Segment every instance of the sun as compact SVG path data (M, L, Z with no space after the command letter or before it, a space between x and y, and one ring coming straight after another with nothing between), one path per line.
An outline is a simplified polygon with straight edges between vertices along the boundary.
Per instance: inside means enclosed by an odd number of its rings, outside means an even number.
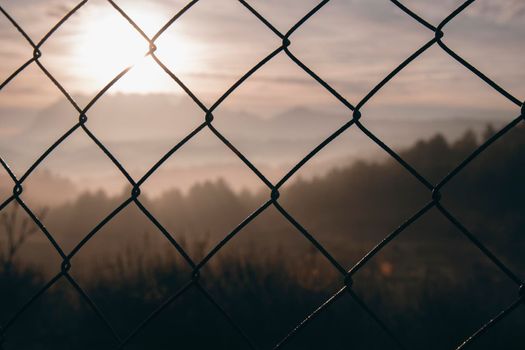
M72 49L73 62L72 69L73 75L79 75L86 79L88 87L92 90L101 89L122 71L128 67L133 67L108 93L143 93L166 92L173 89L173 82L168 79L165 72L156 64L151 56L148 56L149 44L117 11L104 11L93 11L87 16L83 17L78 29L78 34ZM194 51L190 41L174 30L165 33L169 40L162 40L172 44L168 50L163 50L164 54L163 59L169 61L170 67L174 67L179 72L187 72L194 68L191 61L191 57ZM153 33L161 27L165 20L162 16L153 12L144 11L135 15L133 19L148 34Z

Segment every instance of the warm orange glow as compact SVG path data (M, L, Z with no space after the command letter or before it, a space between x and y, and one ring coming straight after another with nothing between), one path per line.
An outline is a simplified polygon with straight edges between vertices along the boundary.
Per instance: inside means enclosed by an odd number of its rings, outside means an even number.
M115 85L110 92L135 93L166 92L173 88L172 83L151 57L145 56L149 49L148 42L130 25L117 14L107 10L98 16L92 16L84 18L80 31L79 38L74 46L72 54L75 64L72 73L89 80L89 85L96 89L100 89L124 69L129 66L133 66L120 83ZM167 38L172 44L168 50L163 49L163 60L179 72L184 72L193 69L190 52L194 51L189 40L174 31L169 31L160 38L165 42ZM144 29L154 28L146 32L151 33L158 29L163 20L162 17L150 12L143 12L137 17L133 18Z

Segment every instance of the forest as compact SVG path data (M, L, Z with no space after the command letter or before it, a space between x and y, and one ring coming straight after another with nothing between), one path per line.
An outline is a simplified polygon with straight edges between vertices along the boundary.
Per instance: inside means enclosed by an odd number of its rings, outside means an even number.
M202 349L211 347L246 348L245 343L210 300L209 294L259 348L269 348L285 336L292 328L345 284L340 274L289 220L271 204L218 251L201 269L199 282L166 308L129 342L128 349L172 349L175 343L182 348ZM352 289L390 327L409 348L442 349L453 348L517 298L519 288L434 207L379 252L355 275ZM350 269L374 246L432 200L432 193L394 159L385 157L380 160L362 160L330 170L326 175L306 179L299 176L282 188L278 203L344 267ZM164 235L132 202L91 238L72 259L69 274L93 301L123 339L146 317L191 279L192 269ZM525 208L525 127L518 126L492 145L443 187L440 203L521 279L525 264L524 246ZM200 261L249 215L270 200L270 190L262 188L233 191L224 180L201 182L186 192L174 188L153 199L140 195L140 202L196 263ZM5 349L111 349L117 344L101 321L67 278L63 277L31 305L6 332ZM5 324L43 285L60 271L61 257L15 202L0 212L0 324ZM389 338L348 294L331 307L288 344L290 348L371 349L393 348ZM129 197L130 188L118 196L109 196L104 191L86 192L62 205L34 209L48 230L67 254L102 220ZM452 143L440 135L419 141L399 154L434 186L495 132L489 125L481 136L469 131ZM525 307L521 307L472 346L476 349L520 349L525 340Z

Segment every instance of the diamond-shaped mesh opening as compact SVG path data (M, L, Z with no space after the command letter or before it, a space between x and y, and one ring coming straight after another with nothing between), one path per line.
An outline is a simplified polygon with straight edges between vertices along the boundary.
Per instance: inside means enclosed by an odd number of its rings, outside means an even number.
M0 203L2 203L9 199L11 197L13 188L15 184L5 169L1 168L0 169Z
M138 179L142 176L167 153L203 122L203 111L153 62L147 62L151 73L145 76L133 76L135 70L131 71L108 90L109 94L102 97L87 113L88 119L87 127L128 170L131 176ZM123 94L114 92L133 87L136 82L141 83L149 80L155 85L160 82L166 86L166 90L158 93L146 94L132 92Z
M129 333L143 320L167 299L186 283L191 275L191 268L154 224L136 206L132 204L118 213L116 217L98 231L73 259L72 275L91 297L119 334ZM120 244L124 238L127 244Z
M73 93L84 91L94 95L108 84L116 75L129 66L140 63L148 50L148 42L106 1L89 1L77 11L61 26L54 33L41 47L42 55L40 61L68 92Z
M418 30L416 23L397 11L389 2L379 1L358 1L352 2L336 1L330 3L301 27L291 38L292 44L289 49L306 65L344 96L352 101L361 99L381 80L400 63L428 40L428 34ZM392 36L404 37L396 45L392 45Z
M349 294L344 293L340 298L315 320L296 338L289 343L289 349L301 349L311 347L321 347L329 341L333 349L363 348L376 350L395 347L395 343L387 336L381 328L377 326L352 298Z
M356 274L354 281L355 287L369 306L379 313L386 315L383 319L401 329L408 327L416 330L404 335L413 348L426 347L434 349L452 348L458 345L468 332L479 323L479 319L487 319L512 302L516 295L513 283L508 279L474 246L452 225L438 211L433 209L397 237ZM454 328L449 327L450 323L461 319Z
M27 287L22 294L27 296L28 292L35 293L38 283L55 275L60 264L60 256L50 242L46 235L30 216L33 215L42 222L47 216L49 212L46 208L40 206L28 207L25 203L21 206L17 201L13 201L2 210L0 217L0 240L1 244L0 261L2 271L1 275L7 292L13 293L21 285L33 283L33 287ZM10 314L7 312L12 306L6 306L6 317ZM8 285L12 280L13 286Z
M144 205L177 239L183 239L189 244L203 244L209 249L268 199L257 196L265 184L249 169L219 140L208 130L204 129L167 159L142 186L142 195L150 201ZM194 258L203 258L200 253Z
M268 179L276 182L302 158L332 134L345 125L351 118L346 107L342 105L312 79L304 75L303 71L287 58L283 56L277 56L259 70L226 99L224 103L215 111L214 127L222 134L256 166L263 169L266 165L280 170L274 175L268 172ZM325 157L336 157L344 152L342 145L337 155L334 147L330 148L335 152L323 152Z
M525 312L523 307L518 307L514 312L493 327L490 332L486 333L486 337L481 341L473 344L471 348L477 350L488 349L488 348L501 346L507 349L519 350L525 340L523 333L519 331L525 326L524 317L525 319ZM471 327L472 332L479 327L479 324L475 327Z
M26 68L3 89L0 98L0 103L4 106L0 110L2 122L0 145L0 153L15 173L21 177L35 160L62 135L70 129L78 121L78 115L72 106L61 102L64 98L34 63ZM21 113L15 111L22 109Z
M331 175L352 167L358 163L375 164L383 162L386 158L380 149L356 128L351 127L343 131L343 134L335 139L316 153L303 165L297 169L296 164L283 164L279 180L286 174L291 174L291 178L282 185L283 199L284 202L290 202L287 198L286 194L289 188L294 188L298 191L303 191L300 184L304 182L308 183L313 182L322 181ZM304 148L302 151L304 155L317 150L311 146L311 148ZM341 124L332 133L345 128L347 124ZM303 193L304 197L309 194ZM294 203L300 204L293 200Z
M53 239L52 233L43 231L39 225L30 217L34 215L40 223L45 222L49 214L49 208L37 205L32 206L25 203L21 206L18 202L14 201L2 210L1 219L1 232L0 239L2 243L2 271L7 278L14 277L19 272L22 276L31 275L37 280L44 278L49 278L57 273L61 261L60 256L56 249L51 243L47 235L49 233Z
M522 142L525 130L521 125L509 131L506 136L495 143L452 180L445 188L443 204L448 208L488 247L497 253L509 266L518 271L522 271L525 266L525 260L520 248L523 244L523 236L520 231L523 226L522 214L525 189L522 182L525 169L519 165L525 151ZM495 129L488 127L483 138L487 139L495 134Z
M282 1L276 0L272 0L268 1L264 0L250 0L246 2L250 5L272 24L277 27L280 31L285 32L294 25L315 6L319 4L319 1L315 0L298 1L292 0L286 0Z
M525 91L520 82L523 78L519 68L519 59L515 59L524 54L524 48L519 45L505 47L505 44L514 38L522 37L525 33L525 26L522 21L512 21L519 16L520 6L523 12L523 4L504 1L497 4L491 4L487 1L481 1L480 3L468 8L454 21L448 26L445 41L450 48L460 55L475 67L506 88L509 92L519 95L523 95ZM474 28L485 28L481 31Z
M264 345L276 341L284 329L292 327L297 320L329 296L330 292L335 289L342 278L326 258L322 256L302 234L273 207L269 207L230 239L226 245L213 254L201 271L203 286L215 296L217 300L257 344Z
M70 1L53 1L44 3L42 2L31 3L31 11L28 11L25 6L20 6L18 1L4 1L2 4L2 8L10 15L35 43L45 36L57 22L69 12L76 4Z
M461 0L449 0L438 2L440 3L423 2L416 0L406 0L401 3L432 24L436 25L457 8L465 2Z
M509 103L507 99L440 51L438 47L432 47L417 60L402 71L378 93L363 109L363 124L380 140L396 151L418 142L419 146L411 151L412 155L400 153L403 158L416 169L433 181L437 181L448 173L479 146L479 141L475 142L489 124L499 129L516 118L517 108ZM422 85L418 90L413 90L415 80ZM436 64L436 60L443 63ZM475 94L469 93L474 90Z
M44 208L48 214L42 219L42 223L53 233L57 241L66 251L70 249L101 220L108 215L125 199L122 194L129 184L123 175L95 144L80 130L77 130L47 156L40 164L36 171L30 174L24 181L23 186L24 190L20 197L32 208ZM94 169L98 170L98 177L85 180L84 174ZM129 190L126 190L125 196L129 196Z
M265 57L277 47L279 42L268 32L264 26L238 3L225 0L218 0L213 4L197 3L164 32L155 43L158 48L157 57L200 98L210 106L247 71ZM256 43L252 39L254 34L260 38ZM216 39L212 41L208 40L211 35ZM228 40L221 40L227 36ZM212 17L214 22L209 22Z
M62 175L59 167L53 168L47 165L54 163L55 157L59 157L63 155L59 150L46 160L50 163L45 162L40 169L31 174L24 183L24 192L22 197L29 206L37 208L53 208L65 205L76 199L81 190L77 184L70 178L63 174Z
M514 116L516 110L505 98L451 58L437 46L432 46L400 72L370 100L370 109L377 104L398 107L402 105L409 105L413 108L424 105L431 107L425 114L421 110L418 116L409 114L405 116L413 119L426 117L443 118L462 118L478 116L490 120ZM435 109L442 108L437 116ZM363 108L363 114L365 117L367 108ZM501 111L496 116L492 113L497 111ZM416 88L416 81L421 87Z
M188 4L188 1L184 0L173 0L168 2L162 1L151 1L138 3L133 0L115 0L114 3L125 13L131 18L133 22L151 38L158 33L160 29Z
M170 303L145 327L143 331L131 340L126 348L135 349L142 349L149 346L153 346L161 348L170 346L175 342L185 347L207 348L211 347L226 348L244 348L249 347L246 342L226 320L224 316L197 287L192 287Z
M0 30L2 33L4 44L0 50L0 56L2 59L3 64L0 68L0 83L3 84L9 78L24 64L31 58L32 48L23 38L12 25L10 21L5 17L0 18Z
M382 154L375 154L365 157L365 152L359 152L363 158L351 159L336 159L331 163L316 163L315 161L324 157L321 153L301 169L283 186L280 201L293 217L308 229L322 245L332 253L343 266L349 267L356 262L389 232L395 229L398 225L428 202L429 191L401 166L396 162ZM364 149L362 143L374 145L357 130L352 128L322 151L331 154L331 148L339 148L338 142L349 148ZM406 194L401 198L397 194L401 191ZM383 175L390 174L386 180Z
M6 323L27 301L29 299L33 296L44 283L43 278L33 271L26 271L25 273L21 273L9 275L2 274L0 278L1 291L0 293L2 297L0 302L0 306L2 309L1 322Z
M66 279L62 278L55 282L46 292L36 299L20 317L12 330L13 337L6 342L5 348L9 350L42 346L55 348L64 350L72 347L85 346L95 347L106 350L114 346L115 342L107 328L79 295L73 287ZM71 317L77 313L83 316L74 323L62 323L63 317ZM65 304L65 300L70 301ZM49 312L50 308L54 312Z

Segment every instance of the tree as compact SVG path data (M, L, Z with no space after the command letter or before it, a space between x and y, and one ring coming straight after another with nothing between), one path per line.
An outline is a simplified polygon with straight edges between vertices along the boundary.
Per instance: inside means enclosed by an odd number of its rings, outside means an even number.
M31 218L22 214L22 208L18 202L14 202L13 206L8 210L1 213L0 218L0 227L3 231L0 237L0 267L3 273L8 274L12 272L17 254L30 237L37 233L39 229L32 220ZM47 209L41 209L37 216L41 220L47 215Z

